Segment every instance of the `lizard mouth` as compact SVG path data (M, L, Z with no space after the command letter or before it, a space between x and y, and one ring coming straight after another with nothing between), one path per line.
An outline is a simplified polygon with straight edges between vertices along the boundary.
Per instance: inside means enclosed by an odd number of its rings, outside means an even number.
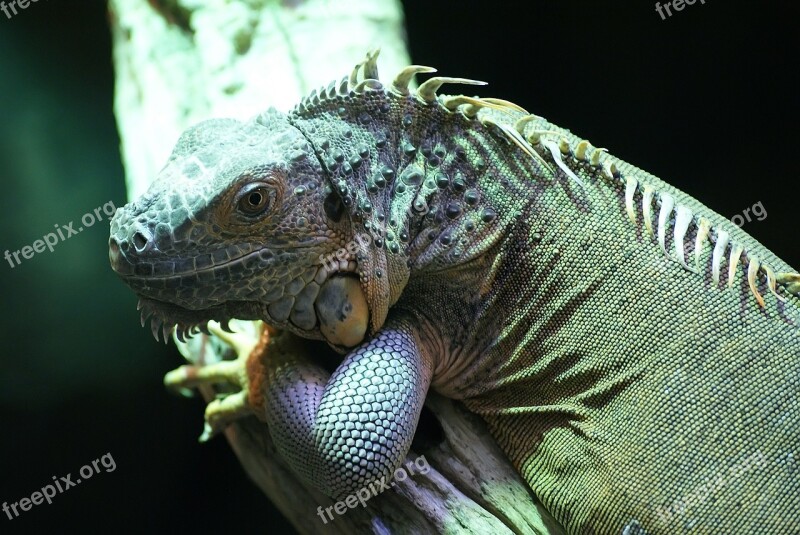
M234 318L246 320L255 320L260 319L260 304L252 302L230 302L200 310L193 310L168 302L140 296L137 307L141 315L141 324L144 328L149 318L151 331L156 341L159 341L159 333L161 333L164 343L167 343L170 334L174 331L178 340L183 342L188 338L200 333L210 334L207 328L207 322L213 320L219 322L223 330L230 332L228 322Z
M177 339L182 342L201 332L208 334L207 321L218 321L224 330L229 330L228 323L233 318L245 320L262 320L278 328L284 328L306 338L323 339L335 347L343 349L353 347L364 339L369 325L370 313L359 279L353 271L326 272L323 267L319 276L298 291L296 286L290 289L288 284L281 290L287 294L271 304L258 301L229 301L199 309L190 309L177 304L140 294L139 308L143 327L149 318L153 337L158 341L160 332L165 343L174 330Z
M326 340L336 348L352 347L361 342L366 335L370 319L370 311L365 298L365 290L359 282L360 272L358 262L352 252L320 255L321 265L310 265L305 268L285 269L294 260L283 248L255 249L251 244L233 245L208 254L175 260L145 249L133 251L129 243L112 237L109 241L109 257L113 270L138 294L143 326L150 319L151 332L157 341L160 334L166 342L173 330L179 342L206 330L207 321L216 320L226 329L229 319L262 320L275 327L285 329L305 338Z

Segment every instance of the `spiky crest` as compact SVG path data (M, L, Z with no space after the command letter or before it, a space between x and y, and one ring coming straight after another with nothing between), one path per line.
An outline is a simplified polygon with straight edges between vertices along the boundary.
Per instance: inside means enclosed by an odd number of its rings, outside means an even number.
M491 127L490 131L506 139L537 163L555 173L546 156L570 179L581 185L580 180L565 162L565 158L577 163L587 163L598 170L596 176L619 183L624 191L625 212L634 225L638 224L634 205L636 196L640 196L645 232L652 237L657 237L657 242L664 253L669 255L666 244L667 227L673 226L676 261L686 270L702 273L701 257L707 243L715 244L711 258L711 271L713 282L719 286L722 259L728 254L728 287L732 285L742 257L747 264L745 274L750 290L761 307L765 307L765 302L756 285L757 279L763 276L771 293L780 301L787 300L778 290L800 299L800 273L775 273L772 267L731 239L731 234L722 224L714 225L704 214L696 214L687 206L677 203L673 195L665 191L659 191L634 173L622 173L613 158L606 153L606 149L593 147L586 139L580 141L574 146L558 131L537 128L532 124L543 119L506 100L463 96L437 95L439 88L445 84L486 85L482 82L464 78L434 77L423 83L416 92L409 87L416 74L437 72L431 67L412 65L399 71L387 90L398 96L410 96L427 105L439 105L452 112L459 112L469 118L476 118L481 110L496 110L508 116L509 123L488 115L479 119L482 125ZM334 83L318 91L313 91L294 109L298 113L305 113L327 99L339 97L364 95L372 91L386 91L378 79L377 50L368 54L365 60L357 65L349 77L344 78L338 86ZM693 267L688 265L683 248L684 239L693 227L696 232ZM658 208L657 229L653 230L653 205Z

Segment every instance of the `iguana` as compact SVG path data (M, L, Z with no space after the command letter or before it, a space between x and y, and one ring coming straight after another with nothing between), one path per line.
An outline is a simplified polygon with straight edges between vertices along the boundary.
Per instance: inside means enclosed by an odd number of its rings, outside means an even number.
M312 92L287 115L271 109L249 121L207 120L185 131L156 181L142 197L118 210L111 224L110 257L113 268L140 297L143 323L149 316L155 339L172 331L181 340L213 320L258 319L275 329L256 350L258 366L226 362L202 370L195 381L237 377L243 391L208 406L209 436L238 416L255 412L268 424L278 448L299 475L332 497L344 496L393 471L407 454L428 388L455 399L485 419L495 439L544 505L570 533L616 533L643 528L648 533L787 533L800 527L800 276L752 237L690 196L514 104L500 99L436 94L443 84L482 84L468 79L433 77L410 90L412 77L435 69L410 65L387 86L379 82L374 51L346 77ZM326 341L344 356L332 376L303 356L294 344L298 337Z

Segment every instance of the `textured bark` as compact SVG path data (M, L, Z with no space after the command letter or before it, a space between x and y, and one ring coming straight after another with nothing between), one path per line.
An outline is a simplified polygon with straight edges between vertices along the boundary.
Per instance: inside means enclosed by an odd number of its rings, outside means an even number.
M347 74L369 49L381 46L380 66L385 78L409 63L403 40L402 11L397 0L304 1L294 0L275 1L111 0L109 4L117 78L115 110L119 127L130 199L142 193L163 165L180 133L194 122L213 117L245 119L271 106L285 111L311 89ZM249 476L301 533L408 532L552 533L554 525L489 436L484 423L456 403L431 394L427 405L441 424L443 438L422 452L433 469L398 483L384 493L324 524L316 512L334 504L331 500L298 479L275 450L265 425L250 417L228 428L226 436ZM208 364L221 359L225 349L217 339L201 336L178 348L190 361ZM202 392L207 400L215 393L206 387Z

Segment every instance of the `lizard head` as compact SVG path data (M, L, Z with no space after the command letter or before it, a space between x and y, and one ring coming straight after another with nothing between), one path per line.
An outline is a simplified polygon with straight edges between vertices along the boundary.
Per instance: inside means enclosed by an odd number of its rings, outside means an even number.
M342 216L342 207L327 180L312 146L284 114L271 110L246 123L229 119L209 120L192 127L181 136L165 167L143 196L120 209L112 220L109 252L112 268L139 296L143 324L149 315L156 340L160 327L165 338L174 325L179 338L203 328L208 320L259 319L307 338L324 339L337 347L350 347L360 342L366 334L370 313L353 256L346 246L354 240L350 219Z
M109 246L112 267L139 296L143 323L149 315L155 336L161 326L165 337L174 324L179 339L211 320L257 319L307 338L324 339L338 349L352 347L380 329L411 278L412 268L451 266L478 257L498 240L499 213L484 201L475 187L477 175L493 172L479 135L501 135L504 142L524 146L519 133L502 121L515 120L518 128L525 126L524 110L503 100L437 95L436 90L444 83L484 84L461 78L433 77L414 91L408 86L415 74L436 70L414 65L404 68L386 88L378 79L376 50L355 66L350 76L311 92L287 115L271 110L248 122L224 119L206 121L184 132L163 170L142 197L118 210L112 222ZM501 218L507 225L514 212L509 209Z

